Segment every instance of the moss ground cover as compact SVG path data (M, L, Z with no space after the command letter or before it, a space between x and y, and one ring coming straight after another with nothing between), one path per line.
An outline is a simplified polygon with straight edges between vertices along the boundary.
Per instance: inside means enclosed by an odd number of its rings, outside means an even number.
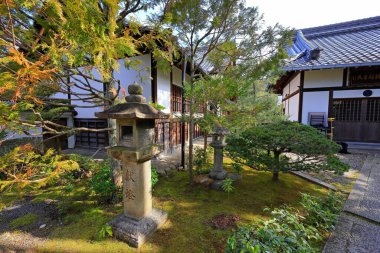
M243 179L234 184L235 189L228 198L225 192L206 189L201 186L189 186L187 172L179 172L168 178L161 178L153 192L154 200L154 206L163 209L169 213L169 221L141 248L140 252L223 252L226 241L232 230L217 230L212 228L208 221L217 215L222 214L235 215L240 217L239 225L256 223L259 219L268 217L262 210L266 207L272 208L287 204L297 207L298 203L301 198L301 192L319 196L327 195L327 190L290 174L283 174L279 182L275 183L271 182L271 173L255 171L244 167L242 171ZM59 206L63 219L63 225L55 228L50 235L49 240L38 249L45 252L136 252L136 250L123 243L110 238L99 239L99 232L102 226L122 211L122 205L99 205L95 196L91 193L88 180L80 180L70 192L65 191L63 186L52 187L32 193L35 197L33 201L41 201L48 198L58 200ZM12 199L10 192L8 195L1 199L7 207Z

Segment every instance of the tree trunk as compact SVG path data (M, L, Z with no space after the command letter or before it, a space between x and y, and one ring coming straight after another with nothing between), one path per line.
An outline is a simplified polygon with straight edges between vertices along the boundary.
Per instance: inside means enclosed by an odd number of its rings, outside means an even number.
M272 177L272 181L276 181L274 182L279 181L279 172L278 171L274 171Z
M109 157L111 170L110 171L110 175L113 180L114 185L117 187L121 187L122 185L122 179L121 166L119 161L111 157ZM116 120L114 119L107 119L108 128L110 128L114 129L113 131L109 131L109 135L108 138L109 142L109 146L114 146L117 144L116 125ZM112 91L114 84L109 82L107 82L106 84L105 82L106 97L111 100L113 96ZM106 105L106 109L110 108L113 104L113 99L112 102L107 102ZM116 196L116 192L115 191L112 195L112 200L115 200Z
M274 153L275 164L273 172L272 181L279 181L280 162L280 153L276 151L272 152Z
M191 97L189 107L189 177L190 183L192 183L193 177L193 140L194 120L194 109L193 104L194 106L194 101L193 94L191 94ZM194 89L194 55L191 55L190 62L190 79L191 91L195 90Z

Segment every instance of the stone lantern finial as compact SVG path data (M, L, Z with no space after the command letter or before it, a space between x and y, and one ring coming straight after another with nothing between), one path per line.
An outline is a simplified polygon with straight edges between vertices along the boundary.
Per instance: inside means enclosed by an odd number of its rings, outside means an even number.
M142 86L141 86L135 82L134 83L128 86L128 92L130 95L125 97L126 101L126 102L139 103L146 103L146 99L143 95L142 97L143 91L143 90Z

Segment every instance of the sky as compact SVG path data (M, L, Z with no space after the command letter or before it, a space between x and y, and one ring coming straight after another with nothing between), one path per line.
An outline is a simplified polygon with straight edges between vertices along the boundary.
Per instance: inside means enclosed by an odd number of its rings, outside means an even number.
M358 19L371 17L380 15L380 0L361 0L357 1L351 0L316 0L312 1L308 0L246 0L246 4L249 6L258 6L259 12L264 14L264 19L268 25L273 25L277 22L284 26L298 29L331 24Z

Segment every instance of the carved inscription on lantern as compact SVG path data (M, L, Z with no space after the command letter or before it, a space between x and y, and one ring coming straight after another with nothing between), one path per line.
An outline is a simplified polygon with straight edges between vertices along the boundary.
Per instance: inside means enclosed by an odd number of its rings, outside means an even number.
M125 171L125 181L134 182L135 182L134 175L134 174L133 170L126 168ZM130 200L134 200L135 198L135 196L133 192L130 188L127 187L125 190L125 195L126 199Z

